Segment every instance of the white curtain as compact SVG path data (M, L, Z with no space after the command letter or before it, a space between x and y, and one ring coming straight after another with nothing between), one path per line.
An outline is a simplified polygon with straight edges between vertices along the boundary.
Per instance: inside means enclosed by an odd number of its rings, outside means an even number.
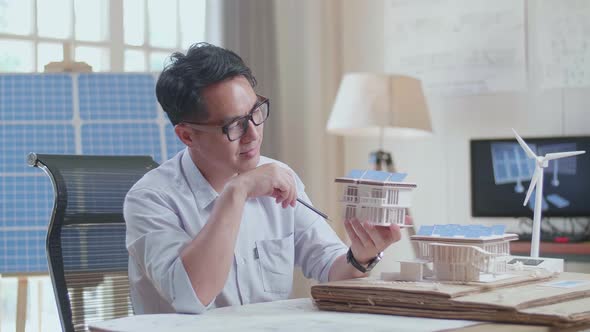
M208 40L212 43L229 49L237 53L252 70L258 82L256 92L270 99L271 115L265 125L265 137L262 149L262 154L273 158L279 158L279 151L283 137L280 133L279 123L282 116L277 103L280 99L278 65L276 45L276 35L274 11L275 4L273 0L232 0L210 1L206 4L210 5L208 12L209 16L208 25Z
M217 41L210 32L211 40L238 53L252 69L259 83L257 92L271 98L271 115L265 128L265 139L262 151L267 156L281 160L291 166L298 174L306 185L306 190L315 206L327 213L333 220L332 226L341 237L344 233L340 217L341 213L334 178L344 174L343 139L327 135L325 127L341 76L340 31L340 0L300 0L296 1L274 0L227 0L215 1L209 27L214 27L217 21ZM309 282L298 273L295 278L293 297L309 296Z

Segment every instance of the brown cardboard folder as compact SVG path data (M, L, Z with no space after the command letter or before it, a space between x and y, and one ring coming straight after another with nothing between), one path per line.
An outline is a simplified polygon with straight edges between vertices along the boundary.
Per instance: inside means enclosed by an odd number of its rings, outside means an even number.
M371 279L359 279L325 283L312 287L312 296L319 309L324 310L402 315L424 317L462 319L561 326L573 326L590 324L590 274L568 273L554 274L524 271L514 277L487 283L472 282L468 283L418 282L387 281Z

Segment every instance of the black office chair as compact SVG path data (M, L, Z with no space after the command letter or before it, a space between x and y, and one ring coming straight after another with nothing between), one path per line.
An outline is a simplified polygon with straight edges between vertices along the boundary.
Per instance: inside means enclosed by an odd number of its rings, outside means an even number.
M76 155L55 155L30 153L28 157L29 165L39 167L45 171L52 181L55 194L55 202L48 230L46 245L49 270L52 281L63 331L87 331L89 323L115 318L128 316L133 314L129 293L128 276L128 254L125 244L125 224L123 216L123 204L125 196L131 186L150 170L159 166L150 156L98 156Z

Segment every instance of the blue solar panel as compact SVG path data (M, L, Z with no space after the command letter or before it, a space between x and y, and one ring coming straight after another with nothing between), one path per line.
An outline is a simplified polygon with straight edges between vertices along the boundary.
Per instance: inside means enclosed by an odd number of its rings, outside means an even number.
M13 228L35 226L47 227L53 204L53 189L51 184L44 174L36 174L25 176L4 176L0 177L0 229L5 228Z
M388 180L389 176L390 178L391 173L380 171L368 170L363 176L362 178L368 180L382 181L381 182Z
M165 135L167 151L167 159L170 159L180 151L186 147L180 140L176 135L172 126L170 123L167 123L165 127Z
M158 116L154 76L147 74L9 74L0 76L0 273L46 272L45 238L54 200L50 179L40 170L26 165L26 157L29 152L56 154L130 155L150 155L159 163L174 155L185 146L175 136L171 126L164 117Z
M45 251L45 246L46 228L23 228L19 230L3 230L0 237L0 268L3 273L16 273L42 271L47 271L47 263Z
M137 120L152 119L156 119L157 115L157 105L155 95L155 85L153 76L146 74L81 74L78 78L79 90L80 117L84 120L116 120L133 119Z
M39 121L42 120L71 120L73 115L72 92L72 79L70 75L58 74L34 75L23 75L16 74L12 75L0 75L0 121L29 120Z
M455 237L477 238L493 236L494 235L503 235L505 230L505 225L495 225L491 226L479 225L470 225L448 224L443 224L441 225L429 225L421 226L417 235L428 236Z
M435 225L434 228L432 235L435 235L445 237L451 237L455 235L454 232L454 228L450 225Z
M492 234L495 235L502 235L506 232L505 231L506 226L504 225L493 225L495 226L491 226L492 230Z
M349 171L347 175L345 176L348 178L354 179L358 179L362 177L366 172L366 170L360 170L354 169L350 171Z
M123 124L99 124L83 125L81 130L82 144L82 153L90 155L151 155L156 161L161 161L161 147L159 126L155 123L125 123Z
M72 125L58 124L54 125L32 124L16 124L12 125L0 125L0 151L1 173L13 173L30 174L39 172L27 166L26 161L26 157L29 152L36 152L66 154L75 154L74 129Z
M431 236L434 230L435 225L421 225L417 234L417 235L426 236Z
M349 171L345 178L356 179L370 180L382 182L388 181L391 182L402 182L408 174L404 173L391 173L383 171L369 170L360 170L354 169Z

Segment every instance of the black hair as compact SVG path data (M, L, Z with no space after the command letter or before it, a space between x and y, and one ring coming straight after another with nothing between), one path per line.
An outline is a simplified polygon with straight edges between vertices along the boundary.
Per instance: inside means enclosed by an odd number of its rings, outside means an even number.
M175 125L183 121L194 121L198 122L206 120L209 114L206 108L206 104L202 96L202 91L209 86L224 80L238 76L244 76L254 88L256 84L256 80L251 71L237 54L229 50L206 43L192 44L185 55L180 52L173 53L170 57L171 62L165 67L158 79L156 86L156 95L159 102L172 124Z

